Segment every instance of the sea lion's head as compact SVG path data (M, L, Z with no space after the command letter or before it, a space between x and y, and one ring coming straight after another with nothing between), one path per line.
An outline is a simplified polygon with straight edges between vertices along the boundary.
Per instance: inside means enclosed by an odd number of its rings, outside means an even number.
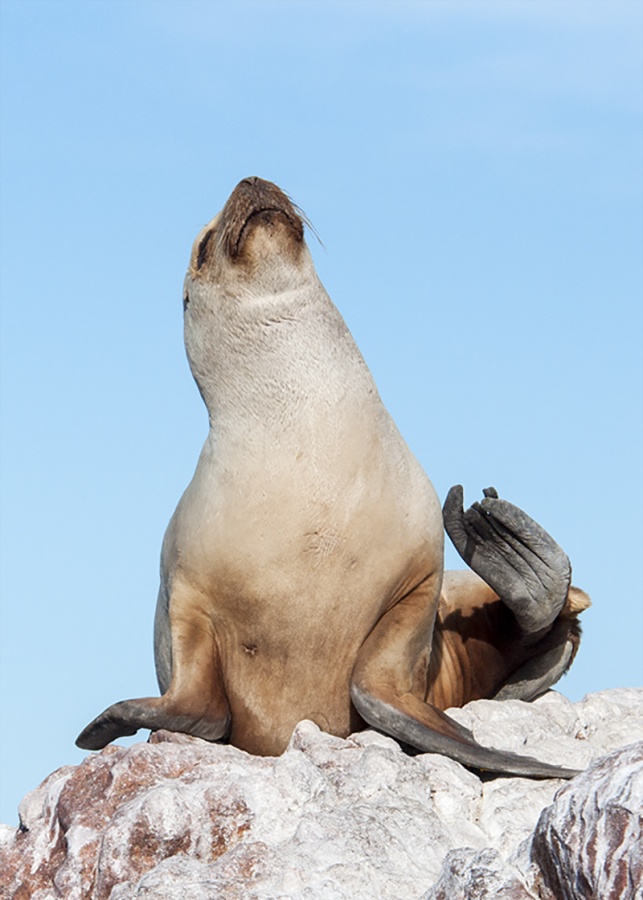
M186 281L194 285L207 283L223 295L236 295L247 292L264 296L290 289L299 279L303 263L309 260L304 241L304 222L301 214L284 192L274 184L256 177L251 177L242 180L235 188L221 212L203 228L194 242Z
M283 317L290 318L321 288L304 237L304 217L280 188L257 177L243 179L236 187L221 212L204 227L195 240L184 285L184 331L186 350L192 371L207 404L211 408L209 383L221 378L221 366L239 360L239 343L250 344L257 339L257 331Z

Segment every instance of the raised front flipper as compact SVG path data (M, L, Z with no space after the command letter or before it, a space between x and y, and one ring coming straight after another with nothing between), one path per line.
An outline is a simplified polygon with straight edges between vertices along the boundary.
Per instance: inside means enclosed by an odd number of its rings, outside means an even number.
M533 758L485 747L476 742L471 732L461 726L437 708L426 702L430 650L439 578L433 577L424 582L383 616L361 647L351 680L351 699L358 712L368 724L422 751L440 753L471 767L495 772L541 778L570 778L578 774L575 770L548 764Z
M516 506L499 498L494 488L484 489L485 497L480 503L476 502L465 512L463 508L463 488L458 484L449 491L443 509L445 529L462 558L498 595L512 611L522 631L528 634L534 634L548 628L556 618L564 604L571 583L571 567L568 557L550 535L530 517Z

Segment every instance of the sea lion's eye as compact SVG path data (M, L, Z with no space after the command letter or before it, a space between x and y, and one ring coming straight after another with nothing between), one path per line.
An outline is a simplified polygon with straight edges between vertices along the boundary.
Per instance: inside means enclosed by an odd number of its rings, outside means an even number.
M189 294L187 291L184 293L183 300L183 309L185 312L187 308L189 303Z
M214 234L214 229L210 229L201 240L197 252L196 268L198 272L209 258L209 250L211 250L210 242Z

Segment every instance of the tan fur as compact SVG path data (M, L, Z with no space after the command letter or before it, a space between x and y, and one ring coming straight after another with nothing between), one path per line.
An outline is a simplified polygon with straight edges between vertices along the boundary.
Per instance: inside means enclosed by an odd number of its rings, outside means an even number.
M171 519L164 539L155 632L157 670L163 697L118 703L96 719L78 739L81 746L96 748L137 727L174 728L214 740L224 737L245 750L260 754L282 753L297 721L306 718L342 737L364 724L355 706L368 710L372 697L385 714L446 737L456 748L467 743L482 751L442 710L492 693L526 661L574 632L577 614L587 605L584 594L572 588L563 611L546 635L522 637L508 609L481 579L469 572L443 574L443 521L436 493L383 406L371 376L342 319L319 282L303 238L303 223L297 211L276 185L249 178L237 187L222 212L203 229L194 243L184 289L185 341L191 368L208 409L211 427L194 476ZM389 732L413 742L394 722Z
M468 702L493 696L516 670L530 660L567 641L573 644L572 662L580 643L580 625L577 616L591 605L588 595L574 586L570 587L566 603L550 629L535 638L521 633L511 613L492 589L473 572L446 572L433 635L431 662L428 677L427 700L442 710L464 705Z

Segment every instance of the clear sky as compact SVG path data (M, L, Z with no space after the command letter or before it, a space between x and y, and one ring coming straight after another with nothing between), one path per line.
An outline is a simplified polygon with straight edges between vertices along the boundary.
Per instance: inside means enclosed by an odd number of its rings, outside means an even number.
M356 337L387 405L443 499L450 484L463 483L469 503L489 484L534 516L571 555L575 581L592 595L581 652L560 689L574 701L591 691L642 683L642 264L643 228L641 3L625 0L349 2L78 2L1 0L2 66L2 737L0 821L15 823L17 801L53 769L82 759L73 742L80 728L112 701L157 693L151 641L160 545L167 522L196 464L208 423L182 345L182 281L193 239L242 177L255 174L279 183L307 213L324 243L310 242L322 279Z

